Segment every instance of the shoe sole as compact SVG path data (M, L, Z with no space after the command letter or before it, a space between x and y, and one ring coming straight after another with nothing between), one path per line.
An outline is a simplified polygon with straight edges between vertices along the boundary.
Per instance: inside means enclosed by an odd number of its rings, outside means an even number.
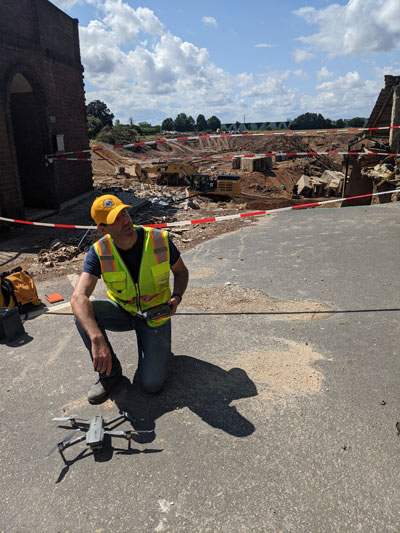
M102 397L95 400L89 399L88 397L88 402L92 405L98 405L103 403L109 398L110 394L111 393L107 393L104 397L103 395Z

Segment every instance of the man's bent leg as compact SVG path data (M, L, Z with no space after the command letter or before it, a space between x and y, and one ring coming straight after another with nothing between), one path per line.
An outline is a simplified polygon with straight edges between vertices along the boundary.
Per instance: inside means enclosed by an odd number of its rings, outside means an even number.
M94 317L101 331L104 336L112 354L112 367L110 377L103 373L99 373L99 378L89 391L88 396L89 403L94 404L98 404L104 402L121 379L122 375L122 371L120 363L114 352L106 334L106 330L115 331L129 331L133 329L133 323L130 315L122 309L115 303L109 300L99 300L93 302ZM92 360L91 341L82 327L79 322L75 320L76 325L85 345L89 352Z
M155 393L161 390L168 375L168 367L171 351L171 320L158 327L149 327L146 322L140 319L135 319L135 327L137 336L139 359L138 371L144 388L147 392Z

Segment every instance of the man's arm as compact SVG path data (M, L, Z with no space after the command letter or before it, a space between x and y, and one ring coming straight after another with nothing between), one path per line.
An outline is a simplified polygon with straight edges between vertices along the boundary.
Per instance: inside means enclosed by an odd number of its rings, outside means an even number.
M80 277L71 298L71 304L72 310L76 318L89 337L92 344L91 348L94 368L99 372L109 375L111 371L112 361L111 353L107 343L94 317L93 308L92 304L89 298L94 290L98 280L96 276L83 272Z
M181 257L179 257L175 264L170 267L172 271L174 276L174 281L173 294L177 294L181 296L181 299L179 296L173 297L172 296L168 303L172 306L171 312L171 316L175 314L177 307L180 303L183 295L187 287L189 276L188 270L185 265Z

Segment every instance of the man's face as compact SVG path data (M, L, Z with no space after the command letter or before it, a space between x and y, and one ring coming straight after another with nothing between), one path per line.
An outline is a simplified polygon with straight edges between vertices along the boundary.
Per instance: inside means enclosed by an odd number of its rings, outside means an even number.
M132 220L126 208L123 208L117 216L113 224L107 224L101 227L102 230L101 233L106 234L110 234L113 239L118 239L130 237L134 235L134 230Z

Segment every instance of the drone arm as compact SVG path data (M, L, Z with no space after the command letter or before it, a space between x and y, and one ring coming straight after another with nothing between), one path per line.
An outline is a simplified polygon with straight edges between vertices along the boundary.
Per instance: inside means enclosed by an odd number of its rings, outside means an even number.
M131 448L132 437L132 433L136 433L135 432L129 431L122 431L117 430L119 431L105 431L104 433L109 435L113 437L125 438L128 442L128 450L132 449Z
M110 425L115 423L116 422L120 420L124 420L127 418L125 414L120 414L119 416L112 419L108 421L104 421L104 427L110 426Z
M86 438L86 434L83 435L71 441L64 444L64 442L62 442L58 443L58 450L61 451L62 451L69 447L82 441Z
M65 458L63 451L73 445L80 442L85 439L86 435L84 435L77 438L72 441L66 443L62 442L58 443L57 448L58 446L58 451L63 460L64 464L68 466L68 462Z

